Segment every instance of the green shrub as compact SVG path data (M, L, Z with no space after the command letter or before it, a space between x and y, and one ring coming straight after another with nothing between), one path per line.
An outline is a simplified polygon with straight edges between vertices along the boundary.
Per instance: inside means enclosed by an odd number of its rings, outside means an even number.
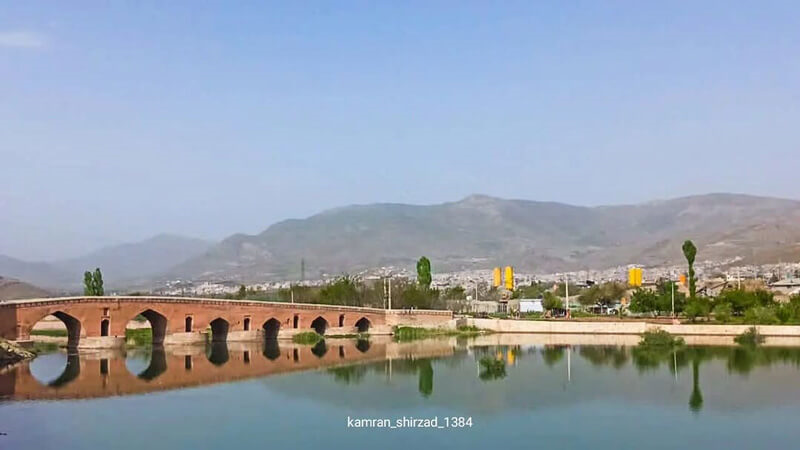
M323 340L323 337L319 334L310 330L309 332L303 332L296 334L292 337L292 342L303 345L314 345L318 343Z
M642 334L642 338L639 344L640 347L656 348L669 348L680 347L686 344L681 337L675 337L666 331L659 329L654 331L647 331Z
M734 338L735 342L741 345L748 346L756 346L763 343L765 339L758 331L756 327L750 327L750 328L738 336Z
M732 309L729 303L722 303L716 305L713 310L715 319L720 322L726 322L730 321L732 313Z
M709 314L710 310L710 304L707 298L702 297L698 297L688 301L684 309L684 314L693 321L695 321L697 317L705 316L706 318Z
M744 320L746 324L759 324L764 325L777 324L779 321L773 309L771 308L760 306L756 306L745 311Z
M795 318L795 312L793 307L789 304L778 305L775 309L775 313L776 317L781 324L784 324Z

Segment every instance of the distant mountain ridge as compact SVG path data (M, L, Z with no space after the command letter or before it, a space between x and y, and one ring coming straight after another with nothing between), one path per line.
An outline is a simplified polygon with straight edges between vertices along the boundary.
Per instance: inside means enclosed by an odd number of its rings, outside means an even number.
M390 203L337 207L303 219L290 219L275 223L257 235L235 234L217 243L171 235L161 235L136 243L109 247L78 258L48 263L29 263L0 255L0 276L12 277L47 288L80 290L83 271L101 266L108 287L146 286L155 281L170 279L258 281L300 279L301 260L305 260L305 276L309 279L385 266L412 268L422 254L432 259L434 271L486 269L499 265L513 265L520 271L539 273L566 270L598 269L627 264L659 265L683 262L680 247L685 238L697 243L699 260L741 257L747 262L757 263L800 260L800 201L735 194L709 194L636 204L587 207L551 202L504 199L475 194L461 200L433 205L414 205Z
M178 264L192 258L200 255L211 247L212 243L204 240L168 234L162 234L139 242L109 246L80 257L52 262L27 262L0 255L0 275L16 278L41 286L63 289L79 289L83 279L83 272L98 267L102 268L106 286L111 288L146 282Z
M380 204L347 206L328 210L304 219L292 219L276 223L257 235L235 234L212 247L202 255L191 259L169 271L167 276L196 279L300 279L300 259L305 260L306 276L312 279L322 274L336 274L389 265L412 267L418 256L427 255L433 262L435 270L444 271L483 268L511 264L524 271L537 272L602 268L623 264L662 264L682 262L681 243L690 237L699 246L699 259L718 259L739 256L750 262L800 260L800 201L735 194L708 194L630 205L584 207L551 202L501 199L482 195L473 195L459 201L433 205Z

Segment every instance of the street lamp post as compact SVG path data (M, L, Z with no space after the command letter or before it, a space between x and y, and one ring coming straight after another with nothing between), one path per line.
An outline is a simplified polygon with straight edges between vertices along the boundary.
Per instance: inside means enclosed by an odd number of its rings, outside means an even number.
M671 283L671 292L672 312L672 317L674 320L675 316L675 286L674 279Z

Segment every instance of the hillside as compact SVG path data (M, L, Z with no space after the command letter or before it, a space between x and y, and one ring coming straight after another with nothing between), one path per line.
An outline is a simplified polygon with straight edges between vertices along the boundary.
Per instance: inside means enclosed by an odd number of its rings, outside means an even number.
M14 279L0 277L0 302L8 300L24 299L29 298L41 298L53 295L50 292L27 283Z
M324 273L334 274L387 265L411 266L421 254L433 259L436 270L461 270L511 264L524 271L551 271L567 269L601 268L621 264L661 264L681 261L680 244L689 237L699 246L701 259L715 259L739 256L753 262L800 259L800 205L798 201L730 194L710 194L633 205L585 207L548 202L509 200L477 195L455 202L425 206L394 204L357 205L333 209L301 220L293 219L274 224L258 235L233 234L201 255L177 266L168 273L172 277L244 279L299 278L300 260L305 259L307 277L312 278Z
M81 291L84 271L98 267L102 268L106 287L112 289L119 286L126 286L151 279L180 263L203 254L212 244L203 240L172 235L163 234L142 241L106 247L83 256L66 260L50 262L27 262L0 255L0 274L49 288Z

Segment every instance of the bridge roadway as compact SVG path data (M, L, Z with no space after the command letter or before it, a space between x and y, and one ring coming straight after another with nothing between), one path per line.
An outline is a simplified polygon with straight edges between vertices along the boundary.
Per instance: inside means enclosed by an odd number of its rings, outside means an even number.
M451 311L411 310L388 310L373 308L312 304L248 301L196 298L140 296L112 296L108 297L75 297L17 300L0 303L0 337L14 341L28 341L35 323L52 314L66 325L69 348L115 348L125 346L125 332L128 322L141 315L151 324L154 344L182 344L206 342L209 338L213 341L257 341L266 338L290 338L296 333L313 330L321 334L347 334L366 331L372 334L390 334L394 326L401 325L435 327L447 324L454 318Z

